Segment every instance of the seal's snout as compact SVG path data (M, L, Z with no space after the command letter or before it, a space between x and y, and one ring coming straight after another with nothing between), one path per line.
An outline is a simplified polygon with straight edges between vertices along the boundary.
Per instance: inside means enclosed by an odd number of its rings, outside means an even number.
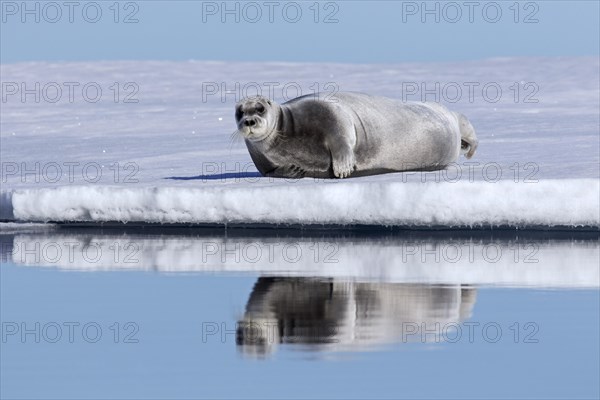
M238 129L241 134L246 138L252 140L258 140L262 139L267 130L266 130L268 123L265 119L258 115L254 114L255 115L246 115L242 116L238 122Z
M259 116L253 115L249 115L251 116L246 116L241 118L238 125L239 128L242 133L249 135L253 133L260 129L263 124Z
M244 126L251 127L255 126L257 122L256 121L254 118L248 118L243 121Z

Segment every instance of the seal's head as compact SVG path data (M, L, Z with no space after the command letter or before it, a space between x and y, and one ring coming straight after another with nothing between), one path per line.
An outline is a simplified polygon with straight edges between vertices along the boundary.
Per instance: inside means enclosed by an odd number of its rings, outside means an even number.
M275 131L277 119L277 105L264 96L256 96L243 99L236 104L235 117L238 130L245 139L255 142L261 141L269 137Z

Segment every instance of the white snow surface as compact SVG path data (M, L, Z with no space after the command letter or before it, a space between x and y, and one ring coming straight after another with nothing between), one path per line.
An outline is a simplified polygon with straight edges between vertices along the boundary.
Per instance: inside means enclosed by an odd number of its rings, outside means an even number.
M40 102L31 95L3 95L0 128L2 174L0 198L0 219L11 221L138 221L168 223L200 223L353 224L417 226L600 226L599 146L600 68L598 57L567 57L563 58L503 58L457 63L411 63L388 65L214 62L158 62L146 61L2 64L0 68L3 83L15 82L30 89L40 82ZM294 180L259 178L242 141L230 139L235 129L232 107L243 94L235 91L237 81L241 87L255 81L269 94L264 83L271 82L275 101L285 101L282 86L289 85L288 98L296 97L294 87L300 87L304 95L331 82L339 91L358 91L406 100L422 100L423 91L411 96L401 91L408 84L436 88L441 103L470 117L481 143L473 160L461 159L446 172L390 174L344 180ZM85 101L81 88L92 81L103 90L98 103ZM222 102L221 93L207 96L206 85L215 82L232 91ZM458 101L451 102L452 95L441 90L458 86L464 90ZM55 104L47 99L55 97L52 81L62 87L62 96ZM123 102L131 91L130 81L140 90L133 97L138 103ZM72 102L64 82L78 82ZM483 86L501 87L502 93L496 102L493 88L484 95ZM475 83L471 99L466 85ZM114 83L121 89L115 103Z
M345 183L334 185L323 185L224 188L220 187L193 188L167 187L134 189L115 187L68 187L53 189L21 189L12 194L13 215L17 220L58 221L141 221L167 223L327 224L449 226L555 226L598 226L600 208L591 206L598 201L599 181L591 179L551 180L518 186L511 182L469 184L417 183Z

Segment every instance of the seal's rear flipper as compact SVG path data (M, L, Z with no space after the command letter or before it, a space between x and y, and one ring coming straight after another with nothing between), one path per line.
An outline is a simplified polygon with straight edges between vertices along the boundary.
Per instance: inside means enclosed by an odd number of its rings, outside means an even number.
M474 152L471 145L466 141L463 139L461 139L461 151L460 149L461 154L465 156L467 158L471 158Z
M476 150L478 146L478 141L473 127L467 118L463 115L459 113L455 113L458 121L460 130L461 138L461 154L465 155L466 158L469 159L474 155Z

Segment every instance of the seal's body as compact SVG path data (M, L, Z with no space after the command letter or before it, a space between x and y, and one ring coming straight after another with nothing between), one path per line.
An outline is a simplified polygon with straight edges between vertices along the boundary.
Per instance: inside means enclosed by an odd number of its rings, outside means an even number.
M462 150L469 159L476 150L477 140L473 129L467 118L436 103L401 102L397 100L358 93L338 93L326 101L313 95L303 96L279 105L263 97L255 97L242 100L236 107L236 121L257 169L265 176L298 178L303 177L327 178L370 175L411 170L440 170L457 159Z

